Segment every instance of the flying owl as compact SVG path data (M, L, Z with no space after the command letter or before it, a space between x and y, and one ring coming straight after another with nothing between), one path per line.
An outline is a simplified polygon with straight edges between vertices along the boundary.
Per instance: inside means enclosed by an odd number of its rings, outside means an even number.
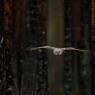
M28 50L33 51L41 49L53 50L53 54L56 55L63 55L61 54L65 51L76 51L84 53L86 50L79 49L71 47L61 48L59 48L51 46L46 45L46 46L37 47L33 48L28 48Z

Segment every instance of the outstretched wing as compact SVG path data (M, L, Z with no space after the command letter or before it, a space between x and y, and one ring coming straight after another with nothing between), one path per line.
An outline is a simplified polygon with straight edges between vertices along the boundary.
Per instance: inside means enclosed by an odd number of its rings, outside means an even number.
M84 50L71 47L66 47L68 48L63 48L63 51L66 51L64 50L69 51L75 51L84 52L88 50Z
M51 46L45 45L47 46L43 46L32 48L29 49L28 47L28 50L32 51L40 49L47 49L52 50L56 48Z

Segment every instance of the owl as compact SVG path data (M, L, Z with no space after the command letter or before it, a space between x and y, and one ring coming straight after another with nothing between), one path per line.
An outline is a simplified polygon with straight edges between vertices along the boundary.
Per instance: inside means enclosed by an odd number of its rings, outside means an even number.
M59 48L51 46L46 45L46 46L37 47L33 48L28 48L27 50L33 51L37 50L42 49L52 50L54 55L62 55L64 51L72 51L85 52L86 50L79 49L71 47L61 48Z

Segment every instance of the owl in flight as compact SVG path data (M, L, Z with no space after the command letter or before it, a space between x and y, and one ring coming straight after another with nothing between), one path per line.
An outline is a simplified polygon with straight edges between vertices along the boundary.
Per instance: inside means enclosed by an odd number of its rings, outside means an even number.
M56 55L63 55L61 54L65 51L76 51L84 53L86 50L83 50L71 47L61 48L59 48L51 46L46 45L46 46L37 47L33 48L28 48L28 50L33 51L41 49L53 50L53 54Z

